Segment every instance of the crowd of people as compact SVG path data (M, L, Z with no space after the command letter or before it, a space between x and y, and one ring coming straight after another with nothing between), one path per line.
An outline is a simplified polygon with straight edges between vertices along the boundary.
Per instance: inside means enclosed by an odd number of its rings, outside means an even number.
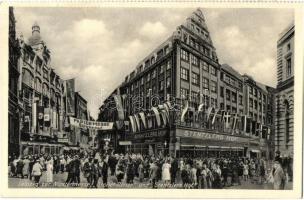
M53 175L59 173L67 173L67 177L64 183L68 186L73 186L77 187L81 182L80 178L85 178L87 188L94 188L101 187L108 188L108 179L117 184L134 184L136 179L136 183L148 183L148 186L154 188L164 187L166 188L179 187L190 189L215 189L226 188L231 186L240 185L245 182L250 182L253 184L263 184L272 183L274 189L284 189L285 185L287 181L292 181L292 161L290 157L282 159L278 151L275 160L270 162L262 158L233 157L205 158L198 157L194 158L187 157L177 158L170 156L165 156L145 155L130 153L123 154L107 153L102 154L98 152L85 153L67 153L60 155L49 155L45 154L24 156L17 158L12 158L9 162L9 175L12 177L27 178L33 181L38 188L40 182L40 178L44 172L46 176L46 182L50 183L54 182ZM99 185L99 179L103 181Z

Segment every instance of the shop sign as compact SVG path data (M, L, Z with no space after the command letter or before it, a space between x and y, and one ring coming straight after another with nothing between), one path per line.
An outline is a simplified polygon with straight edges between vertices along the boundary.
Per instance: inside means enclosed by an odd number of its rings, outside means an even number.
M119 141L119 145L125 146L128 145L132 145L132 142L130 141Z
M198 131L184 130L177 129L176 132L176 136L190 138L194 138L210 140L222 141L233 142L248 142L248 140L247 138L237 137L229 135L223 135L212 133L202 132Z
M162 130L160 131L155 131L140 133L134 135L134 139L152 138L164 137L166 134L166 130Z
M68 143L69 142L68 138L58 138L57 141L61 143Z

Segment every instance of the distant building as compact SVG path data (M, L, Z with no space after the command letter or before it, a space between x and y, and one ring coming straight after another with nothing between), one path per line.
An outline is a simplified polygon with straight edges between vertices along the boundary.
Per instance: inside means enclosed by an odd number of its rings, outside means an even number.
M116 144L128 151L146 153L165 154L169 153L177 156L196 155L210 156L233 155L247 155L255 157L262 156L269 157L270 152L268 144L271 133L271 122L267 123L268 115L267 103L271 103L269 87L256 82L249 76L240 74L227 64L220 65L217 56L202 10L198 9L187 18L185 23L177 27L173 34L137 65L135 70L128 75L119 87L112 92L100 108L99 121L124 121L124 126L119 128L109 136L113 139L117 138ZM123 113L118 109L114 109L120 98L122 102ZM168 101L171 105L171 109L167 111Z
M70 136L69 144L75 146L81 147L83 148L87 148L89 143L89 131L87 128L77 127L70 127L71 129L70 134L69 138ZM78 119L86 120L90 120L88 115L87 102L81 95L79 92L75 92L75 116L72 116Z
M18 80L20 73L18 69L18 60L20 56L20 50L18 42L16 38L16 33L15 29L16 23L14 15L13 7L9 7L9 58L8 62L9 70L9 92L8 97L9 95L8 126L9 133L8 142L9 147L8 151L10 156L18 156L20 152L19 151L19 143L20 139L19 134L19 116L18 93Z
M275 134L275 149L281 151L281 155L293 155L294 140L293 142L294 128L294 39L295 29L294 24L290 24L280 35L280 37L277 43L277 83L275 101L276 108L275 123L276 127Z

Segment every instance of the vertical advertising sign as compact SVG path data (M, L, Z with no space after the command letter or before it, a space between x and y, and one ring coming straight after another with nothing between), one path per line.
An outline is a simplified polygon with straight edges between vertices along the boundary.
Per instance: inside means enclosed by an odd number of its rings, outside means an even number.
M75 80L74 78L72 79L66 80L66 99L67 113L65 114L70 115L75 115L75 94L74 96L75 92Z

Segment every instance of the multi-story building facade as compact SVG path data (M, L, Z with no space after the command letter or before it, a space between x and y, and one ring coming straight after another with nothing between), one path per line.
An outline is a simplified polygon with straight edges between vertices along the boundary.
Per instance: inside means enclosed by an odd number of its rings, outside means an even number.
M14 15L13 7L10 7L9 10L9 62L8 60L9 68L9 95L8 93L9 99L9 110L8 119L9 135L8 139L9 143L9 155L11 156L15 155L18 156L20 152L19 151L19 117L18 94L18 79L20 74L18 68L18 60L20 56L20 52L19 45L18 41L16 37L16 31L15 29L16 23Z
M58 138L61 139L68 136L63 132L63 119L65 114L63 97L64 91L64 86L63 81L55 71L51 64L50 52L40 35L40 27L36 22L32 27L32 35L27 42L24 41L23 36L20 36L19 43L21 50L21 56L18 62L19 70L21 74L19 78L18 88L19 94L19 101L22 106L22 110L20 113L20 139L20 151L22 154L53 153L59 153L64 145L58 142Z
M87 128L81 127L71 127L69 138L69 143L70 145L79 147L83 148L87 148L89 144L89 131ZM73 117L84 120L89 120L87 105L87 101L83 98L79 92L75 92L75 114Z
M104 102L100 109L99 121L109 119L113 121L122 120L130 121L124 125L125 131L121 132L119 143L127 146L127 150L145 153L170 153L178 156L187 155L200 155L217 156L228 154L246 155L255 152L261 155L262 146L253 147L250 143L252 137L259 137L263 134L254 134L251 127L245 131L246 122L251 125L253 120L249 121L249 114L246 107L246 102L249 98L246 94L246 76L241 75L228 65L220 65L217 56L203 13L199 8L180 27L163 43L137 65L135 70L128 75L125 80ZM114 96L121 97L124 110L123 118L119 117L119 110L113 109L112 105L116 103ZM259 87L260 92L264 91Z
M294 28L294 24L290 24L280 35L277 44L277 83L275 101L276 108L275 123L276 127L275 134L275 144L276 150L281 151L282 155L293 155L293 127L294 95L294 36L295 32Z

